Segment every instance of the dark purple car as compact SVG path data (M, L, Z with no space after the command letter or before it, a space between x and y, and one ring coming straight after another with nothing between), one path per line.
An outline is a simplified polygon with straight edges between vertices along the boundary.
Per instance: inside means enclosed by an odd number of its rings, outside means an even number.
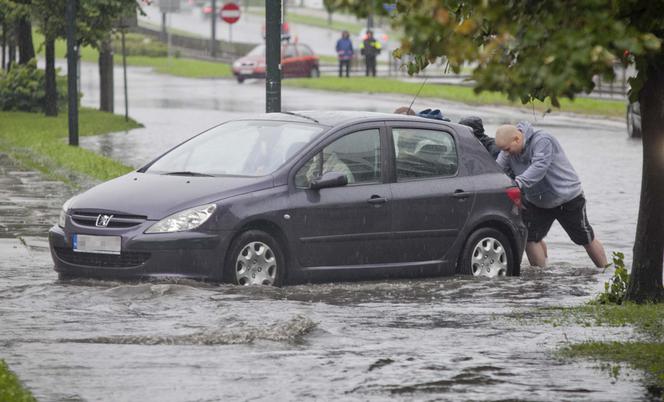
M520 192L465 126L412 116L359 112L301 112L268 114L251 119L230 121L215 127L175 147L141 169L99 185L65 202L59 222L48 233L55 270L63 277L137 278L179 276L243 284L281 285L286 283L394 277L461 274L493 276L518 275L525 242L525 228L520 217Z

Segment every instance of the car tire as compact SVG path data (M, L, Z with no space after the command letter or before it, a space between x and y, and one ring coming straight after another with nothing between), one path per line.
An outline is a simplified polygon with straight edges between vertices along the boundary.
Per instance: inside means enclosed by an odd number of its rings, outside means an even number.
M241 84L245 81L245 77L238 75L237 77L236 75L237 82Z
M249 230L240 234L233 242L229 250L224 267L224 281L235 284L248 286L253 285L283 286L286 268L284 255L280 243L268 233L258 230Z
M500 276L513 276L518 275L513 256L512 246L508 238L501 232L492 228L480 228L473 232L466 241L459 262L458 272L465 275L493 277Z
M320 72L318 67L315 66L311 68L310 73L310 78L316 78L320 77Z

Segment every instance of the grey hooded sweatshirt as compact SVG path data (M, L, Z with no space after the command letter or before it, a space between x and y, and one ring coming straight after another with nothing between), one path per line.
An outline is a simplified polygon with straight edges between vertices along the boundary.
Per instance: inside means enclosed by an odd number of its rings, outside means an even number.
M573 199L583 193L580 180L556 138L542 130L535 130L529 122L519 122L516 127L524 134L525 143L521 155L511 155L505 151L501 151L496 161L504 170L513 172L515 176L515 181L522 191L527 201L541 208L553 208Z

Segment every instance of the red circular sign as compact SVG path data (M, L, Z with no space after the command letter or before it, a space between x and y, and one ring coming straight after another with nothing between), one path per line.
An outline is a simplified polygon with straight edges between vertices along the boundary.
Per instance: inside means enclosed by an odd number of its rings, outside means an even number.
M221 9L220 18L224 21L230 24L234 24L239 20L241 12L239 6L235 3L225 3Z

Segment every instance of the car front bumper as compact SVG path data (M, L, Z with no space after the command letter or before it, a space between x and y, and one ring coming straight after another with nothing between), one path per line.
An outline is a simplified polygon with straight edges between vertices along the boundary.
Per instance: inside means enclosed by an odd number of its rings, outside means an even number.
M84 277L110 279L136 279L154 277L184 277L217 281L222 280L223 264L228 244L232 237L230 231L221 234L198 232L183 232L156 234L145 234L139 231L120 233L104 233L108 235L119 235L122 239L121 254L109 254L78 252L73 250L73 233L81 234L100 235L101 233L95 231L75 230L70 232L56 225L49 230L49 243L55 271L66 277Z

